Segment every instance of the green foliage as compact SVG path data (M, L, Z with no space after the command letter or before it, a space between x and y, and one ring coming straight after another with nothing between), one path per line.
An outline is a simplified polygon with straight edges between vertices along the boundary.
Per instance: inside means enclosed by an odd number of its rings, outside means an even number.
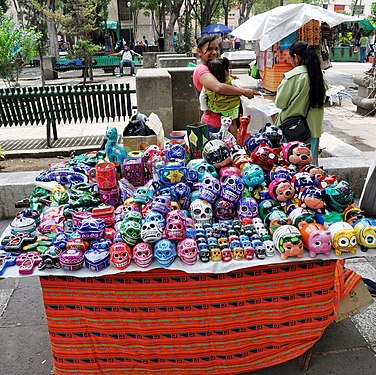
M82 39L78 40L73 49L71 53L71 56L75 58L80 58L86 60L84 61L89 61L101 50L101 46L94 44L88 39Z
M0 13L5 12L8 10L9 4L9 0L0 0Z
M32 27L30 28L24 28L19 24L15 24L12 18L5 14L0 14L0 78L2 79L10 86L12 82L17 82L23 65L29 63L31 59L36 53L41 34Z
M370 20L373 24L376 23L376 4L374 1L371 5L371 15L369 17Z

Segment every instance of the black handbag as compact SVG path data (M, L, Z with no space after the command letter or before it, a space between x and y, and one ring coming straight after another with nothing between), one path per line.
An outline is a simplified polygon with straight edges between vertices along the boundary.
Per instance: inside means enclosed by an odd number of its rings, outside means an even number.
M308 106L308 110L305 116L297 115L299 116L292 116L287 118L282 122L281 126L282 132L284 137L287 142L294 141L298 141L305 142L309 141L310 137L310 132L308 124L306 118L308 114L309 108Z

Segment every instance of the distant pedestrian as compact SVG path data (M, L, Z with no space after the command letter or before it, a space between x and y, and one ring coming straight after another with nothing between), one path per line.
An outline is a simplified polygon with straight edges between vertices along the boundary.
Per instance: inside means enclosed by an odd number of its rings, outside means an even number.
M369 41L368 38L364 32L363 33L359 41L360 53L360 62L362 63L366 62L367 53L367 49Z
M237 37L234 39L235 49L235 50L239 50L240 48L241 43L241 39Z
M148 46L149 44L147 38L146 40L146 36L141 37L144 39L142 39L145 47L146 52L148 48Z
M173 39L173 47L176 52L177 44L177 34L178 33L174 32Z
M160 34L158 40L157 39L157 43L159 50L159 52L164 52L165 50L165 42L163 34Z

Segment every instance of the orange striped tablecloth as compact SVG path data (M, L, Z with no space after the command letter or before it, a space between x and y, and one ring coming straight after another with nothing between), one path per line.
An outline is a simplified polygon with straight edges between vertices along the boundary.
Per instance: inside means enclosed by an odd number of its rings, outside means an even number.
M223 274L191 274L163 269L101 277L81 278L58 276L40 277L52 350L55 375L90 375L149 374L178 375L235 374L256 370L283 362L299 356L309 349L321 336L328 325L333 322L340 297L351 290L351 286L345 284L348 279L353 286L359 278L351 272L346 275L341 261L327 260L254 267Z

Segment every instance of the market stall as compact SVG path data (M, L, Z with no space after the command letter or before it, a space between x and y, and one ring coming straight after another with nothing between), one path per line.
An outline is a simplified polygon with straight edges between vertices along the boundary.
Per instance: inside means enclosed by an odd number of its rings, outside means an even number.
M237 141L225 132L223 138L202 143L205 132L191 132L188 139L175 133L167 146L151 145L142 150L128 152L118 143L116 128L107 128L105 151L91 152L49 167L36 178L36 187L30 198L21 200L27 207L19 212L1 238L0 269L1 277L40 276L56 375L89 372L93 374L142 374L151 371L157 374L190 374L241 373L274 365L301 355L311 348L335 317L341 299L349 293L361 277L344 267L342 260L350 257L371 256L376 253L376 223L365 216L354 203L354 195L348 183L327 175L322 169L311 165L310 150L302 143L282 144L282 134L272 125L259 134L248 135L240 132ZM195 153L201 152L203 159L191 159L189 150L203 144ZM242 124L247 124L248 117L242 117Z
M253 40L258 42L256 45L257 65L262 81L262 87L267 90L272 92L276 92L278 86L282 79L284 73L292 69L288 53L288 49L291 44L297 40L303 40L316 47L320 55L322 48L326 48L328 41L321 33L321 23L325 23L331 27L342 23L346 21L359 21L359 18L333 12L323 8L307 4L289 4L291 5L281 6L252 17L247 21L231 32L231 35L246 40Z

